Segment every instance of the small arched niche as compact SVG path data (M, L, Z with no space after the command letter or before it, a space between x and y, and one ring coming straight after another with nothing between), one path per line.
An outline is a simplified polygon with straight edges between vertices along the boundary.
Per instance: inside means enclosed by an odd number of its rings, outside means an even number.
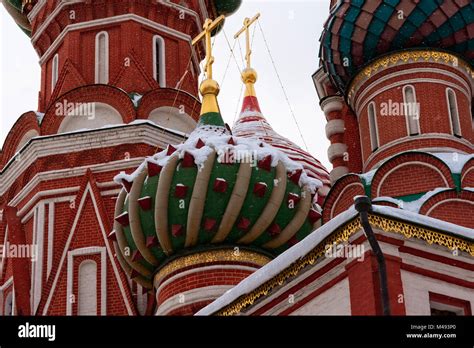
M180 109L175 107L164 106L153 110L149 116L149 120L162 127L178 131L189 134L196 128L196 122L187 114Z
M92 102L90 103L64 103L56 105L56 116L63 116L64 118L59 128L58 133L63 133L72 132L85 129L95 129L103 127L121 124L123 123L122 115L113 107L107 104L96 102Z

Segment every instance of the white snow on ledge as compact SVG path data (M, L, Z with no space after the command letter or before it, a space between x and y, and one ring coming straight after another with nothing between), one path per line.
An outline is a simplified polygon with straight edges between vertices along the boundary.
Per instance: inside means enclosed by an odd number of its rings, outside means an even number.
M257 287L276 276L282 271L293 263L307 254L312 250L327 237L343 224L358 215L357 211L353 207L337 216L313 232L297 244L280 255L269 263L252 274L243 280L236 286L228 291L223 295L207 306L195 314L199 316L210 315L231 303L241 296L253 290Z
M211 315L235 301L241 296L249 293L267 281L273 278L299 259L303 257L316 247L327 237L343 224L358 215L358 213L353 206L351 208L337 216L313 232L300 242L280 255L276 258L243 280L233 288L229 290L213 302L196 313L195 316L204 316ZM412 212L396 208L390 207L373 205L373 211L374 213L425 226L467 239L474 240L474 230Z

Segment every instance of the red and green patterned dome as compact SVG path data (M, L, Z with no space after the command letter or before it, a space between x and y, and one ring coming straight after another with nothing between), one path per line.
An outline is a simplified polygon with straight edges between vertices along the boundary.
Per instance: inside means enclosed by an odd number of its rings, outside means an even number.
M321 37L321 43L320 56L322 64L339 90L344 91L351 79L365 65L375 58L392 52L414 48L432 48L444 50L457 54L474 65L474 2L470 0L356 0L340 0L334 5Z
M320 211L322 204L330 189L330 179L329 174L322 164L314 157L306 151L302 149L292 141L277 133L270 124L262 113L260 107L256 94L254 85L257 79L257 73L253 68L248 68L243 71L242 76L243 81L246 86L246 90L240 115L232 128L233 135L243 138L257 139L270 145L286 154L292 160L302 165L307 175L313 178L320 180L323 184L318 190L314 198L315 209Z
M169 260L185 253L225 247L245 247L273 255L277 255L312 232L320 214L312 208L312 199L323 182L307 175L302 165L292 160L281 151L257 139L250 139L232 136L222 120L216 98L218 86L215 81L205 80L200 89L203 96L203 104L200 121L196 129L184 143L175 147L171 146L147 160L132 175L120 174L116 178L124 187L117 200L114 230L110 237L116 241L117 256L123 267L132 278L150 288L153 274Z

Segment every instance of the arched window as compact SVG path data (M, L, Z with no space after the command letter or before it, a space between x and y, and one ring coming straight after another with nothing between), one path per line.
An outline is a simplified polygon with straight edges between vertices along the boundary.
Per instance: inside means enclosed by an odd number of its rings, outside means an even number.
M79 267L78 294L78 315L97 315L97 266L96 262L90 260L86 260L81 263Z
M453 135L461 137L461 130L459 116L457 101L455 92L450 88L446 89L447 97L448 108Z
M53 57L52 66L52 73L51 77L52 85L52 89L53 91L58 80L59 70L59 55L57 54Z
M13 295L12 297L13 292L12 291L6 296L4 304L4 316L12 316L13 314Z
M368 109L368 116L369 128L371 144L371 150L374 151L379 147L378 133L376 117L375 103L373 102L369 104Z
M408 131L408 135L417 135L420 133L419 118L419 109L418 104L416 100L416 95L415 90L413 86L406 86L403 88L404 106L404 110L406 119L407 117Z
M153 75L156 81L159 83L160 87L166 87L166 71L165 66L166 68L165 55L165 44L163 38L159 36L154 36L153 41Z
M97 34L96 38L95 51L95 83L100 84L107 84L109 81L109 38L108 33L104 31Z

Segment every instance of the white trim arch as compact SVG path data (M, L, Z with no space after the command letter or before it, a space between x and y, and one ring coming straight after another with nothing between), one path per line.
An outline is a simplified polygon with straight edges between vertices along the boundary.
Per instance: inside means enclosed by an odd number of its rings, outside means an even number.
M166 52L165 41L160 35L155 35L152 42L153 62L153 77L159 84L162 88L166 87Z
M109 80L109 35L107 31L101 31L96 35L95 42L95 84L108 84Z

